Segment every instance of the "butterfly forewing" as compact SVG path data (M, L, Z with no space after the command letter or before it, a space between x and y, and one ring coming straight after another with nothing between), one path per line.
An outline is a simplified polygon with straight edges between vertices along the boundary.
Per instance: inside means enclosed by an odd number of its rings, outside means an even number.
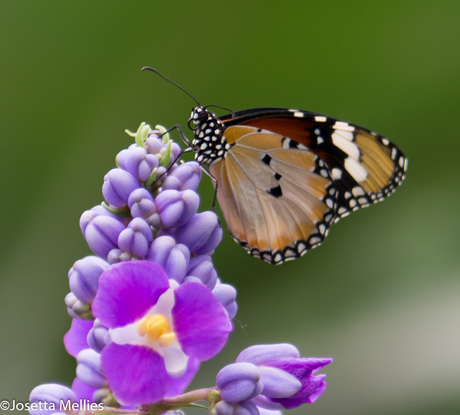
M324 161L330 174L336 185L338 192L336 200L336 220L348 214L352 211L382 200L394 191L404 178L407 162L403 154L393 143L381 136L359 126L307 111L272 108L262 108L242 111L220 118L226 127L235 124L265 129L280 134L290 139L290 145L294 148L302 144Z
M251 254L272 263L280 263L304 254L307 250L321 243L334 216L335 186L321 159L306 148L294 148L289 146L290 139L275 133L257 128L237 125L226 129L224 134L226 141L233 145L225 158L210 164L210 172L217 179L218 185L217 196L230 232L235 239Z

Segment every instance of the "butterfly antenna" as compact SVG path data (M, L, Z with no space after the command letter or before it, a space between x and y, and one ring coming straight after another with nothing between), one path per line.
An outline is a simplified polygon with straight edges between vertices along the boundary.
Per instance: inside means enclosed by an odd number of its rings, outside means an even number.
M155 73L167 81L181 90L191 97L197 104L199 106L200 106L199 102L197 100L193 95L177 84L162 74L157 70L151 67L145 67L141 68L141 71L149 70Z
M233 117L234 113L234 111L228 108L213 104L209 104L211 105L208 105L204 108L213 107L214 107L222 109L227 111L231 113Z

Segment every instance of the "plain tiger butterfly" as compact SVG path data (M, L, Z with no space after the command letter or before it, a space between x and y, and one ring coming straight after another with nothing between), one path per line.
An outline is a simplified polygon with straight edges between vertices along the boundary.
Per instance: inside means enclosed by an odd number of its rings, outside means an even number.
M178 124L175 127L188 147L185 152L194 151L196 162L207 166L216 188L217 198L230 233L235 240L250 254L274 265L303 256L308 250L320 245L328 233L330 226L353 211L383 200L393 192L405 178L407 160L399 148L389 140L372 131L353 124L312 112L295 109L275 108L257 108L233 112L223 116L218 116L198 103L192 111L188 124L195 136L190 143ZM176 85L152 68L142 68L152 70Z

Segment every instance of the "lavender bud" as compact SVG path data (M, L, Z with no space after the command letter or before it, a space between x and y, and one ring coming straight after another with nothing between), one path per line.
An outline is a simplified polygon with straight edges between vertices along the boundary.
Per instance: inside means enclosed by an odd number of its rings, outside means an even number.
M221 401L216 404L215 409L217 415L259 415L259 411L257 407L254 403L250 401L246 401L233 404L225 401Z
M93 220L86 225L84 236L91 250L100 257L105 258L110 250L118 247L117 243L119 234L126 228L118 221L109 216L104 216L100 215L93 218Z
M94 256L88 256L75 262L73 266L68 273L70 290L71 289L77 299L84 303L91 304L96 294L98 286L98 281L100 274L110 266L106 261Z
M87 336L87 342L90 348L99 354L107 344L110 343L110 336L106 327L102 325L98 319L96 319L92 328L89 332Z
M194 162L186 162L188 163L181 164L169 172L168 176L165 180L163 184L163 189L186 190L196 190L201 179L201 169L198 163Z
M159 153L162 147L162 142L160 138L155 134L150 134L145 141L144 145L149 153L153 155L155 155Z
M249 363L233 363L222 368L217 375L216 380L216 385L220 391L220 395L225 401L233 403L240 402L251 399L260 394L264 387L260 380L259 372L257 366Z
M237 293L234 287L228 284L224 284L218 283L212 291L214 296L223 306L227 312L230 320L233 319L236 314L237 310L236 295Z
M145 188L140 188L133 191L130 195L128 199L128 203L131 213L132 217L136 218L137 217L144 219L149 225L158 228L160 225L160 218L157 212L155 204L152 196Z
M216 214L210 211L195 214L185 225L177 228L175 235L176 240L189 248L190 252L197 255L206 254L214 250L220 242L222 238L222 228L221 228Z
M127 205L129 196L134 190L140 187L139 181L131 174L119 168L116 168L111 170L105 175L102 190L103 195L106 201L111 205L119 208Z
M183 225L189 221L197 211L199 204L199 196L194 192L190 190L187 190L183 192L179 192L175 190L164 190L155 198L155 204L159 212L162 225L166 227L177 227Z
M136 145L132 145L127 149L121 151L117 156L117 162L120 167L121 168L129 173L138 180L143 182L147 181L151 173L159 164L157 157L152 154L148 154L145 148Z
M81 319L86 320L93 320L94 318L92 314L90 303L89 305L78 300L72 292L71 292L66 295L65 299L65 303L67 307L68 314L73 318Z
M146 259L154 262L161 266L167 274L169 279L173 279L179 283L183 281L189 264L190 254L188 248L181 244L177 244L173 238L169 236L162 236L155 239L150 246Z
M98 216L106 216L111 218L119 222L123 225L125 225L129 222L129 218L122 218L117 216L110 212L105 208L101 205L97 205L91 209L86 211L81 215L80 220L80 228L83 235L85 235L86 229L89 223L91 223L94 218Z
M144 258L147 254L149 246L153 239L152 231L147 223L142 218L134 218L130 223L126 229L121 232L118 238L118 245L120 249L129 253L138 258Z
M77 398L74 392L70 388L57 384L43 384L34 388L31 392L29 398L30 407L29 411L30 415L47 415L59 413L59 408L61 408L61 401L65 406L69 402L77 402Z
M215 286L217 281L217 273L212 263L211 257L207 255L199 255L190 259L189 268L187 272L187 276L184 281L185 282L189 280L192 276L198 278L201 283L205 285L212 291Z
M100 368L100 355L91 349L83 349L77 356L77 370L76 368L77 377L84 383L92 387L99 388L107 386L107 382L105 377Z
M111 265L120 262L127 261L131 261L133 258L132 254L128 252L126 252L120 249L116 248L117 249L113 249L108 253L107 258L107 262Z

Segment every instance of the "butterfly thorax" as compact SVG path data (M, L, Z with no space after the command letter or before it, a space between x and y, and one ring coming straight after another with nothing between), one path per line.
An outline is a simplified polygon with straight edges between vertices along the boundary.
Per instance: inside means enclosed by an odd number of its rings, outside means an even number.
M192 147L195 152L195 158L199 163L210 164L225 157L231 146L226 141L223 135L224 127L222 123L212 112L201 106L197 106L192 112L189 122L193 123L194 138L192 141Z

